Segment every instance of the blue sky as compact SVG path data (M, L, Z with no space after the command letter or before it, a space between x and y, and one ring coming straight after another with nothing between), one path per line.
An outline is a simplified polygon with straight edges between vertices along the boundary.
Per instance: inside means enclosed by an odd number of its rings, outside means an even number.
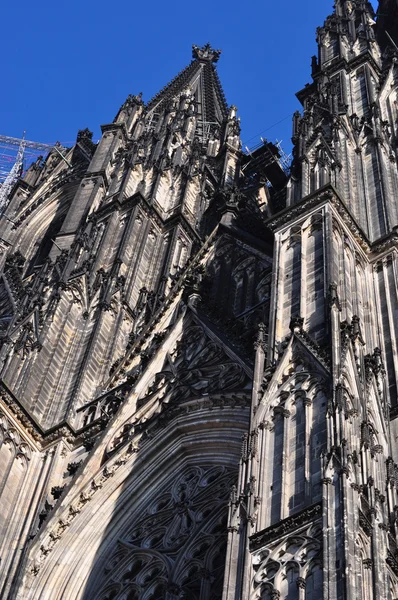
M120 105L128 94L142 91L146 101L191 61L191 43L202 45L208 41L215 47L224 50L218 66L228 103L237 105L242 122L242 140L249 146L256 145L261 134L271 140L279 138L289 150L291 133L291 115L299 106L294 94L310 80L310 57L316 53L315 30L332 11L333 0L287 0L276 2L270 0L194 2L187 0L141 2L122 0L111 2L96 0L43 1L39 2L5 0L2 10L2 92L0 96L0 134L18 137L26 130L28 139L43 142L73 142L78 129L88 127L99 137L101 124L112 121Z

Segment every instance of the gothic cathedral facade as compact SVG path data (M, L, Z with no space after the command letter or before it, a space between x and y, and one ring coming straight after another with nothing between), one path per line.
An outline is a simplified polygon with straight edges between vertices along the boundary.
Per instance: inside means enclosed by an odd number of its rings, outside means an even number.
M102 139L95 145L88 130L79 131L74 148L54 147L44 162L39 160L14 187L0 225L0 598L10 600L392 600L398 599L398 12L396 0L381 0L377 18L368 0L336 0L334 11L317 33L319 52L312 62L312 82L297 94L303 108L293 116L293 160L289 173L282 167L278 148L268 141L249 153L242 151L237 109L227 105L215 67L220 53L209 46L193 47L193 61L147 104L138 96L129 96L112 123L102 127Z

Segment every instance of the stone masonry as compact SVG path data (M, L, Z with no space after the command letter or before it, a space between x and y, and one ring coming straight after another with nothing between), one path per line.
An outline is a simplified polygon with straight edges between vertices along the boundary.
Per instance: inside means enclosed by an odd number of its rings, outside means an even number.
M317 31L318 55L312 61L312 82L297 94L303 108L293 116L293 161L288 173L282 166L278 147L266 141L250 152L242 151L237 107L227 105L216 68L221 51L193 45L193 61L149 102L130 95L95 145L88 130L79 131L73 148L55 147L44 161L38 160L14 187L0 227L0 598L19 600L398 600L398 9L395 0L381 0L377 17L367 0L336 0L333 13Z

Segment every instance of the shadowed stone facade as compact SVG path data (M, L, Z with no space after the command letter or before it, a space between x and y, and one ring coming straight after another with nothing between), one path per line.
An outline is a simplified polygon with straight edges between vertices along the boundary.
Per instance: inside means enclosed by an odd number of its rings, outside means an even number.
M334 11L317 33L319 52L312 62L312 82L297 95L304 109L293 116L293 160L289 175L282 168L277 147L267 141L250 153L242 152L237 108L227 106L215 66L221 53L208 46L193 48L193 62L146 105L140 96L129 96L96 146L89 131L80 131L73 149L55 148L44 162L34 163L15 187L0 225L0 362L0 597L15 600L392 600L398 599L398 348L398 13L395 0L381 2L378 19L367 0L337 1Z

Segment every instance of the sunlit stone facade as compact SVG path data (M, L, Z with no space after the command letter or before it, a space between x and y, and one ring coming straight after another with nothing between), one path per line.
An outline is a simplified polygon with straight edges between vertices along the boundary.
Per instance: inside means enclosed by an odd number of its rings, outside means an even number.
M398 516L398 168L398 15L394 1L381 2L378 18L367 0L337 1L334 11L317 33L319 52L312 62L312 82L297 95L304 108L293 116L293 161L288 173L282 166L278 148L267 142L250 152L242 151L237 108L227 105L215 67L221 53L208 46L193 48L193 62L146 105L139 96L129 96L96 145L89 131L79 131L74 148L55 147L44 162L34 163L15 187L0 225L0 331L1 335L0 444L0 598L16 600L394 600L398 598L397 520Z

